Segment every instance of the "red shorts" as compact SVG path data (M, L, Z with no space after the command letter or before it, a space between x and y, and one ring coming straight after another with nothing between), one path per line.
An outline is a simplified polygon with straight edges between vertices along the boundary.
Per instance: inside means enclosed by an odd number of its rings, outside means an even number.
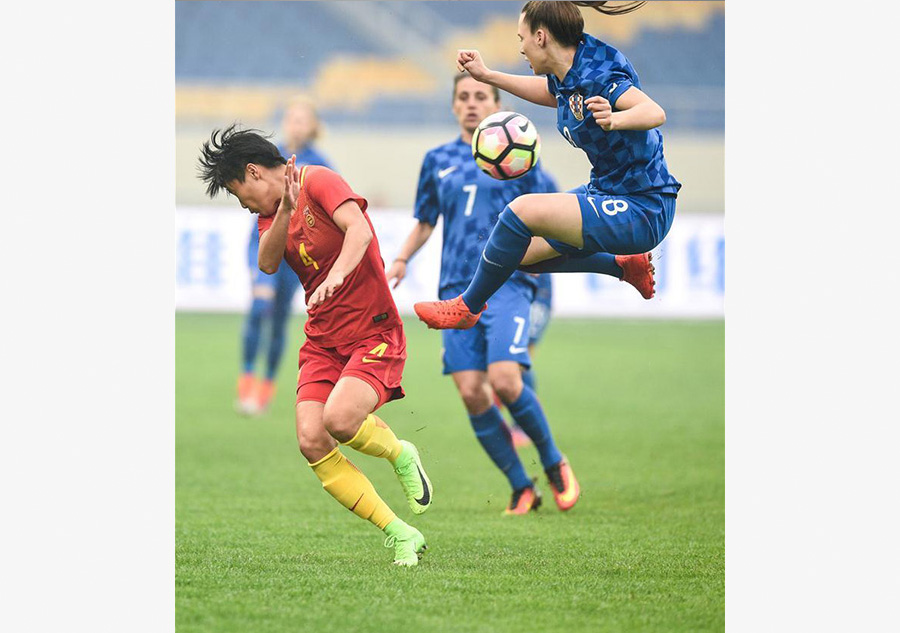
M366 339L329 348L322 347L308 340L304 344L299 351L297 401L307 400L325 402L339 379L348 376L359 378L373 387L379 398L376 408L392 400L403 398L405 394L401 386L402 373L407 356L405 335L401 324L392 329L374 335Z

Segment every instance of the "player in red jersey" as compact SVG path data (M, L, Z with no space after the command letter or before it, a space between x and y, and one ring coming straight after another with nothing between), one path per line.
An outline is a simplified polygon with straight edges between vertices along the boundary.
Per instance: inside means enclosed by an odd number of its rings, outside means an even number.
M423 469L416 446L398 439L374 411L387 402L404 397L400 381L406 357L406 343L401 320L388 287L378 243L366 212L367 204L338 174L322 166L296 167L294 155L286 162L275 146L255 130L238 131L232 126L223 131L216 130L202 148L200 171L211 198L223 189L238 198L242 207L259 216L259 267L264 273L274 273L283 259L298 275L307 296L308 319L305 326L306 341L300 350L295 424L300 450L327 492L357 515L373 523L387 534L385 545L395 549L394 564L415 566L425 549L425 540L420 532L396 517L368 480L341 452L338 443L391 462L413 513L420 514L430 506L434 490Z

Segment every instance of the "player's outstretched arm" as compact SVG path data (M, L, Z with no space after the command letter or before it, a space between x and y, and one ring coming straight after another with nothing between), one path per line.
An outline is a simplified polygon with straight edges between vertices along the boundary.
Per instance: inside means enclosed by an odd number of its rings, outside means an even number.
M500 89L536 104L555 108L557 104L555 97L548 91L546 78L537 76L514 75L491 70L485 65L479 51L472 49L463 49L458 51L457 66L460 72L468 72L476 80L493 85Z
M275 218L270 228L261 235L258 256L258 265L260 270L268 274L276 273L283 256L287 240L288 228L292 211L296 206L300 190L300 173L296 166L296 156L292 155L285 168L283 196L276 213Z
M331 268L326 278L314 291L307 302L309 309L317 306L332 296L337 289L342 285L345 278L361 261L373 237L372 231L358 204L351 199L341 204L333 213L333 219L335 223L345 234L340 253Z
M396 288L405 277L408 262L428 240L432 234L435 226L420 220L410 233L404 242L397 257L392 263L387 272L387 280L390 285L391 280L396 279L391 288Z
M665 110L638 88L632 86L622 93L615 103L616 110L612 111L612 103L600 96L592 96L585 100L585 105L592 114L597 125L606 131L615 130L649 130L664 124L666 120Z

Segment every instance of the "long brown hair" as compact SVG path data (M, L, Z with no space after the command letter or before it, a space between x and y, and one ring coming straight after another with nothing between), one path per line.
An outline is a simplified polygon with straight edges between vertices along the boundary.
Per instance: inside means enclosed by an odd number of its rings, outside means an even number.
M608 1L574 1L573 4L580 6L592 8L601 13L608 15L620 15L632 12L642 7L647 2L645 1L606 2Z
M533 34L540 28L545 28L559 44L565 47L575 47L581 39L584 28L584 19L577 6L589 7L608 15L619 15L637 10L644 5L645 1L618 2L614 3L602 1L588 2L564 2L531 0L524 5L521 11L524 15L524 19Z

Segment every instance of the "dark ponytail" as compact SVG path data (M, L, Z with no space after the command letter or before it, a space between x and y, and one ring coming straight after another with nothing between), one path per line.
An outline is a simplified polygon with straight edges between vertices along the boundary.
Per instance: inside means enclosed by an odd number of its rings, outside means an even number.
M619 15L634 11L644 5L644 1L617 2L613 5L609 2L568 2L546 1L530 1L525 3L521 11L531 32L535 33L539 28L545 28L559 44L565 47L576 47L582 36L584 25L584 19L578 6L588 7L608 15Z
M601 13L608 15L620 15L632 12L642 7L647 2L643 1L607 2L606 1L575 1L573 4L584 7L592 8Z

